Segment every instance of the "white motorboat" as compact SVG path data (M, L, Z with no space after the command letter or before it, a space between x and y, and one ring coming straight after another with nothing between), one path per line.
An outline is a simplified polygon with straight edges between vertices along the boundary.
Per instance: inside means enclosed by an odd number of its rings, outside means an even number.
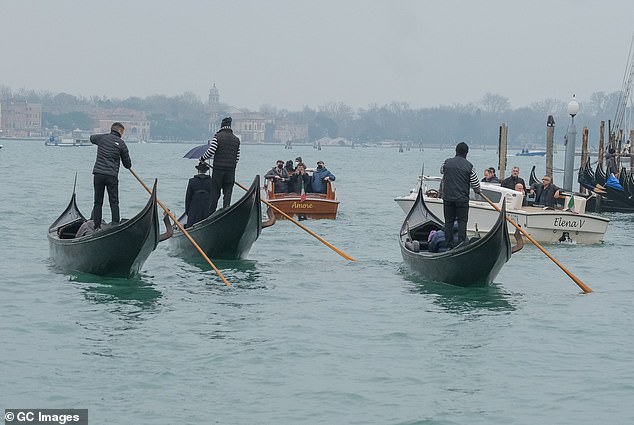
M506 203L507 215L519 225L539 243L558 243L589 244L602 243L610 219L596 215L585 213L585 205L586 199L581 196L567 195L563 204L571 208L564 210L523 205L524 194L495 184L481 183L481 190L491 201L501 208L502 202ZM394 199L407 214L416 200L419 185L423 184L425 202L430 210L439 217L443 218L443 201L438 195L438 188L441 178L437 177L423 176L416 187L412 189L408 195L400 196ZM467 230L470 235L487 233L494 224L499 214L485 199L471 191L469 215ZM515 231L514 226L508 226L511 233Z

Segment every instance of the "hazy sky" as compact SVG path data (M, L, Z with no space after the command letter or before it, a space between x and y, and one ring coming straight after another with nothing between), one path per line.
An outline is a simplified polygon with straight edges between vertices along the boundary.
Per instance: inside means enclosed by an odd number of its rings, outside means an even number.
M621 89L634 27L634 0L552 0L548 1L478 0L366 0L235 0L231 1L191 0L0 0L0 85L89 96L96 95L118 98L159 94L173 96L192 91L205 102L213 82L219 88L222 103L254 109L266 104L292 110L323 105L328 102L343 102L356 108L376 103L407 102L414 108L477 102L488 92L508 97L514 109L549 97L567 101L574 92L581 103L596 91L614 92Z

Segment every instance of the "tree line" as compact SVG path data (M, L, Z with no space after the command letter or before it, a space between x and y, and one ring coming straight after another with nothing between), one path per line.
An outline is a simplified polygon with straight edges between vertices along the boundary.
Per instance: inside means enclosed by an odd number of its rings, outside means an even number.
M264 104L258 111L274 120L283 119L308 126L309 144L323 137L341 137L358 144L391 141L414 145L452 145L462 140L475 145L497 145L500 123L506 123L509 128L509 144L517 146L545 146L546 120L552 114L556 123L556 143L561 143L571 119L567 113L567 100L548 99L515 109L511 108L508 98L498 94L488 93L478 101L466 104L441 105L429 108L412 108L407 102L393 102L385 105L371 104L364 108L354 108L341 102L332 102L313 108L306 106L300 111L291 111ZM83 96L25 89L14 90L0 84L0 101L19 100L42 104L42 127L66 130L95 128L92 110L125 108L145 113L150 124L152 140L204 140L210 138L210 108L196 94L189 92L176 96L154 95L143 98L112 99L105 96ZM621 93L594 92L589 99L580 101L581 108L575 119L577 128L589 127L591 147L598 144L600 122L613 119ZM231 108L220 104L220 116ZM243 112L253 112L243 108Z

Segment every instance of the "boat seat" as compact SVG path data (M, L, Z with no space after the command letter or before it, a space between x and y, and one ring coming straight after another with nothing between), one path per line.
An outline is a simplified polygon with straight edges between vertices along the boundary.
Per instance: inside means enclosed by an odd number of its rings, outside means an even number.
M60 239L70 239L74 238L77 232L85 220L80 218L79 218L59 227L57 231L57 234Z
M420 245L419 241L415 240L411 241L407 241L405 242L405 246L409 251L416 252L420 252Z

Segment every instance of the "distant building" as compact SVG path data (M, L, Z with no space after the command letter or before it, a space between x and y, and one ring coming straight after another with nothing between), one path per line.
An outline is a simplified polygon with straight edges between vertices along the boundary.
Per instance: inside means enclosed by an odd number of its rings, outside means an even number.
M305 124L298 124L292 121L286 120L276 120L274 126L274 133L273 137L276 142L285 143L289 141L301 143L306 143L309 141L308 132L308 126Z
M102 111L97 121L98 127L94 132L102 133L106 133L110 132L111 125L115 122L119 122L123 124L125 128L124 141L133 143L138 142L147 142L150 138L150 123L147 119L145 113L140 111L125 109L116 109L114 110Z
M241 142L246 143L260 144L265 142L265 132L267 123L272 123L273 120L259 113L242 112L232 115L233 120L232 125L233 132L240 137Z
M42 136L42 108L41 104L28 103L27 101L7 101L1 103L0 126L3 136L8 137L37 137Z
M232 119L232 128L235 134L240 138L241 142L248 144L275 143L285 143L289 141L303 143L308 143L308 126L303 124L297 124L289 120L285 120L277 121L267 114L252 112L244 112L220 102L220 94L215 82L209 92L208 100L209 120L209 133L213 136L219 129L222 118L230 116Z

